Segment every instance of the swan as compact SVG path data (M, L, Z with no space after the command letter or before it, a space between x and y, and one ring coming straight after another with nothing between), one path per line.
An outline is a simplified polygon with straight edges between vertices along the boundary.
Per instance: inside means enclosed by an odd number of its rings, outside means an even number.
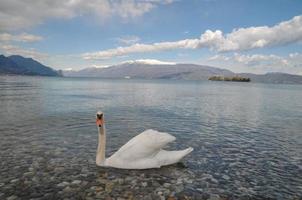
M96 165L104 167L110 167L124 169L140 169L159 168L162 166L173 164L179 162L182 158L194 150L192 147L183 150L177 151L168 151L161 149L169 143L175 140L175 137L167 133L157 131L152 129L146 130L130 140L125 144L116 152L111 156L109 158L105 158L106 138L105 120L103 112L97 112L96 118L96 122L98 129L98 144L96 158Z

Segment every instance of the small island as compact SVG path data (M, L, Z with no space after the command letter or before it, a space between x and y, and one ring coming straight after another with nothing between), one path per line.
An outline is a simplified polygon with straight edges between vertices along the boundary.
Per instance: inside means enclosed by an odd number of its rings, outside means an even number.
M250 78L243 77L237 76L232 77L216 76L212 76L207 80L216 81L226 81L241 82L249 82L251 81Z

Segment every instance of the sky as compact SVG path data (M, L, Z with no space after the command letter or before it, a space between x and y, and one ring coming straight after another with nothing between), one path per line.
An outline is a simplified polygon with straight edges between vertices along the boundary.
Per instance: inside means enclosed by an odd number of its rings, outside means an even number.
M89 67L105 67L127 61L138 60L148 62L167 64L176 63L190 63L213 66L231 70L235 72L250 72L260 74L270 72L282 72L302 75L302 0L227 0L85 0L0 0L0 54L9 55L17 54L27 57L31 57L55 69L69 69L78 70Z

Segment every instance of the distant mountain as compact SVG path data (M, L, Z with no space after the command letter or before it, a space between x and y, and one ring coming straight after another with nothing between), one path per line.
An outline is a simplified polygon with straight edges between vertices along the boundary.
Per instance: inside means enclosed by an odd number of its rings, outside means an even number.
M260 74L262 75L257 74L245 73L240 73L239 75L241 76L248 77L250 78L252 82L270 83L283 84L302 84L302 76L298 75L289 74L285 73L275 72L270 72L272 73Z
M154 79L172 79L195 80L207 80L213 76L223 76L227 77L236 76L250 78L251 82L273 83L296 84L302 84L302 76L283 73L269 73L261 75L248 73L235 73L231 71L223 69L208 66L192 64L164 64L153 62L131 61L111 66L104 68L87 68L77 71L63 71L64 76L73 77L89 77L112 78L131 78Z
M40 63L31 58L25 58L21 56L17 55L14 55L6 57L2 55L0 55L0 74L9 74L26 75L30 75L51 76L61 76L61 74L59 71L55 71L55 70Z
M6 74L4 73L13 74L24 73L25 71L25 70L21 68L13 61L7 57L6 57L2 55L0 55L0 74Z
M200 65L190 64L151 64L140 62L127 62L121 64L112 66L105 68L86 68L82 70L78 71L63 71L64 76L81 77L91 77L114 78L131 78L154 79L173 79L196 80L207 80L209 76L216 75L223 75L227 76L235 74L228 70L212 67Z

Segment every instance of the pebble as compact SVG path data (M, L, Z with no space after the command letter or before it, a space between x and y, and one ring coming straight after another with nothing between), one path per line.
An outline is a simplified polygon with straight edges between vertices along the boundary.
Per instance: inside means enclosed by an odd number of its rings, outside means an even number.
M87 177L89 175L82 173L81 172L80 176L85 177Z
M221 199L219 195L215 194L211 194L209 199L207 200L220 200Z
M27 172L26 172L23 174L25 177L32 176L35 174L31 171Z
M35 176L32 178L32 182L37 182L35 183L39 182L39 178Z
M106 199L107 200L115 200L110 197L105 198L103 193L98 193L95 195L95 199L99 199L102 200Z
M163 190L163 193L165 196L169 196L170 192L171 193L169 189L165 189L167 190Z
M75 180L70 184L77 185L81 183L81 181L79 180Z
M72 191L72 190L68 185L67 187L63 189L64 194L65 193L68 193Z
M193 182L193 180L191 179L185 179L185 182L189 184L192 184Z
M98 182L102 184L106 184L108 181L106 179L102 178L98 178L97 181Z
M98 192L105 190L104 189L104 188L100 186L96 186L98 187L95 187L95 191Z
M211 182L217 184L218 182L218 180L212 177L210 180Z
M62 182L57 185L59 187L64 187L70 184L67 182Z
M111 193L111 192L113 188L113 183L109 182L106 184L105 190L106 192Z
M122 183L123 185L125 181L123 180L125 179L119 178L117 179L117 183L121 185Z
M166 188L168 188L172 185L169 183L165 183L162 185Z
M249 190L247 188L243 187L239 187L238 190L245 193L248 193Z
M157 181L153 180L155 181L152 181L152 186L155 187L159 187L160 185Z
M19 179L14 179L9 182L11 183L15 183L19 181Z
M137 183L137 179L136 181L135 179L131 181L131 185L136 185Z
M14 195L10 196L6 199L9 200L16 200L18 197Z
M126 182L130 182L132 179L132 177L127 176L125 179Z
M147 187L148 183L146 182L142 182L142 186L145 187Z
M227 175L223 175L222 178L226 180L229 180L231 178Z
M184 190L184 186L182 185L176 185L178 186L174 187L175 192L178 193L182 192Z
M177 186L178 184L182 184L183 182L184 181L180 178L178 178L176 182Z

